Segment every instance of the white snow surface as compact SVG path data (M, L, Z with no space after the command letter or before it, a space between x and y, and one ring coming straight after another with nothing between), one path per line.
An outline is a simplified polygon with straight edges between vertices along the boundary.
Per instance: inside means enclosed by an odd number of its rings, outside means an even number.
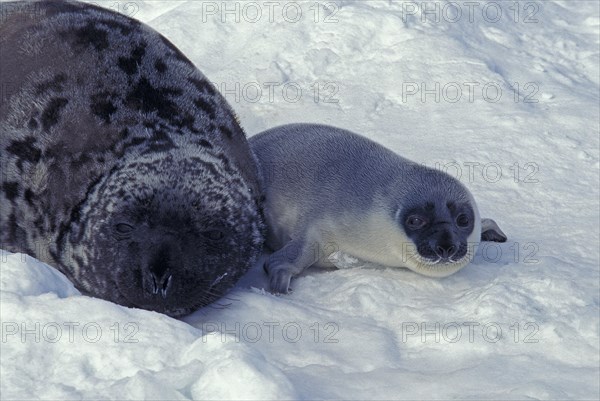
M26 255L3 253L0 262L2 336L1 340L1 399L344 399L383 400L412 399L599 399L599 306L599 136L599 3L595 1L477 2L433 2L369 1L295 2L147 1L99 3L144 21L175 43L225 94L249 135L286 122L326 122L366 135L410 159L431 166L445 167L469 187L477 200L482 216L494 218L509 237L509 242L482 247L472 264L444 280L424 277L403 269L361 265L339 270L310 270L292 282L293 294L277 297L265 291L267 280L259 264L243 278L226 298L181 320L80 295L62 274ZM434 11L423 16L422 6ZM436 22L435 4L441 16Z

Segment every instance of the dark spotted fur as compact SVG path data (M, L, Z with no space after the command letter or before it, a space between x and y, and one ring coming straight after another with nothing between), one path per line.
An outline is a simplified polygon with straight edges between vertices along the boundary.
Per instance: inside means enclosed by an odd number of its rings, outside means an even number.
M155 310L172 315L182 315L219 298L254 263L262 242L262 226L258 205L259 190L256 166L243 132L224 99L186 57L166 39L140 22L107 10L75 2L0 3L0 70L3 82L9 82L15 90L0 105L0 247L15 252L26 252L62 270L82 292L126 305Z

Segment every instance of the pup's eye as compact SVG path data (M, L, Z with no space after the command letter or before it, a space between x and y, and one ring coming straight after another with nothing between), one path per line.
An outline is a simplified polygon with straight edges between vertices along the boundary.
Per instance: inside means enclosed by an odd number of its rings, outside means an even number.
M461 214L456 218L456 222L459 227L468 227L470 222L470 221L467 215L463 214Z
M427 223L426 219L420 216L414 215L408 217L406 221L406 225L411 229L416 230L421 228L427 224Z
M212 241L219 241L223 239L225 235L222 230L215 229L211 229L213 230L209 230L202 232L202 235L206 238Z
M122 234L128 234L132 232L134 228L134 227L128 224L124 223L120 223L115 225L115 229L117 233Z

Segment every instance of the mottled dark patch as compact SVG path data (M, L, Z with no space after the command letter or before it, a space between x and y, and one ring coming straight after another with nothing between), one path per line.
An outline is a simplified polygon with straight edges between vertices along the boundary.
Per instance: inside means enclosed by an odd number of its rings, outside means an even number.
M196 129L194 125L195 121L195 117L193 115L189 114L185 114L184 116L174 116L173 121L176 126L180 128L186 128L190 131L194 133L199 133L201 132L197 129Z
M142 43L133 49L129 57L118 57L118 64L119 68L129 75L133 75L138 72L138 68L141 64L144 56L146 52L147 43Z
M176 148L175 144L163 142L165 143L151 143L148 147L142 154L145 154L159 152L165 152Z
M125 128L120 131L119 132L119 137L120 139L124 139L129 136L130 132L128 128Z
M100 94L96 94L91 97L91 101L90 108L93 114L97 116L101 119L106 123L110 123L110 116L116 112L117 108L111 99L111 95L107 93L102 93Z
M31 206L33 206L33 200L35 195L31 189L27 188L24 193L24 198L27 203Z
M202 139L196 142L199 146L204 147L210 149L214 148L213 147L213 145L208 141L204 139Z
M225 154L221 153L220 152L217 156L220 161L221 161L223 165L228 171L231 170L231 167L229 158Z
M227 127L223 126L219 126L219 128L220 132L224 135L229 139L232 139L233 137L233 132Z
M17 162L17 167L22 171L22 165L23 161L28 161L32 163L36 163L40 160L42 153L40 149L34 146L36 140L33 136L29 136L22 140L13 140L9 146L6 149L8 152L14 155L19 159Z
M20 190L20 186L18 182L3 182L5 183L1 186L5 194L6 198L10 201L16 199L19 195Z
M242 187L244 186L244 182L241 179L237 178L232 178L231 181L231 187Z
M34 223L34 227L39 231L41 232L45 231L44 222L43 218L41 216L37 218L36 218L33 223Z
M168 69L167 63L166 65L161 58L160 60L160 58L156 60L154 65L157 72L161 73L161 74L167 71Z
M174 144L173 143L169 135L165 132L161 130L156 130L150 139L155 142L168 142L172 144Z
M60 254L62 253L61 249L58 245L57 248L57 250L49 249L48 252L53 259L58 262L61 262ZM68 275L66 270L62 269L61 272L66 275Z
M51 216L52 220L51 218L49 225L50 227L49 231L54 232L56 232L57 228L57 223L56 218L55 216Z
M9 216L8 233L8 239L10 243L15 244L24 252L30 253L27 247L27 236L25 230L19 226L14 210Z
M108 33L106 30L97 28L96 22L88 21L86 25L80 28L74 29L72 33L75 39L75 45L87 47L88 46L92 46L97 51L103 51L109 47Z
M128 36L132 31L133 27L137 27L140 23L136 20L128 20L128 23L131 23L132 26L113 20L107 19L103 19L98 21L100 23L114 30L118 29L123 35Z
M216 91L212 84L208 81L206 79L188 78L188 81L194 85L200 92L208 94L212 96L214 96L216 92Z
M85 266L84 260L83 260L81 256L74 254L73 257L78 266Z
M90 156L84 153L81 153L78 158L75 158L71 161L70 168L76 171L82 168L85 168L88 163L93 160Z
M40 126L35 118L30 118L30 119L27 126L30 130L34 130L38 128Z
M190 160L197 164L197 165L202 167L204 170L209 171L214 177L219 176L219 174L215 166L215 164L207 162L204 160L198 157L191 157Z
M177 113L177 109L176 105L170 98L170 96L180 96L182 92L179 89L163 87L157 88L150 83L146 77L142 77L132 90L127 96L126 100L128 106L136 110L148 113L156 111L159 117L171 120Z
M36 94L41 95L46 93L50 91L59 92L64 91L64 84L67 79L66 75L62 73L59 73L49 80L41 83L36 86Z
M45 109L42 114L41 119L42 127L44 131L48 131L51 127L58 123L59 118L61 110L68 104L68 99L64 98L55 98L50 101Z
M161 36L160 37L161 41L170 49L174 52L174 54L175 58L193 67L193 63L173 44L167 39L165 37Z
M123 155L128 148L135 146L137 146L147 141L147 138L139 137L134 137L128 142L124 144L121 150L118 154L119 157L123 156Z
M208 115L210 119L214 119L216 114L215 107L209 102L201 98L199 98L194 100L194 102L195 106L202 110L202 111Z
M80 212L83 205L87 202L88 198L97 184L100 182L103 176L101 175L92 180L92 181L88 186L82 200L71 209L69 220L61 222L59 230L56 241L56 244L59 249L65 249L65 242L66 236L70 229L72 224L79 222L81 213ZM114 167L109 173L109 176L115 169ZM59 252L60 254L64 254L63 252Z

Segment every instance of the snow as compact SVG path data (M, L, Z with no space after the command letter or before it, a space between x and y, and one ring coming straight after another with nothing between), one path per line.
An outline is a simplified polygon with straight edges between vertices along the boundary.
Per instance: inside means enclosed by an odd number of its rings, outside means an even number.
M483 217L493 217L509 237L508 243L483 246L471 265L444 280L423 277L404 269L382 268L347 259L354 267L336 270L310 270L292 282L294 293L277 297L265 291L267 281L259 264L242 279L228 297L181 320L80 295L61 273L25 255L4 253L0 259L1 389L3 399L452 399L596 399L600 398L599 293L600 227L599 162L600 3L596 1L489 2L457 2L345 1L321 2L264 2L141 1L99 3L141 19L173 41L224 93L250 136L275 125L293 122L325 122L367 135L415 162L446 169L471 188ZM434 10L437 3L440 17L422 13L424 7Z

